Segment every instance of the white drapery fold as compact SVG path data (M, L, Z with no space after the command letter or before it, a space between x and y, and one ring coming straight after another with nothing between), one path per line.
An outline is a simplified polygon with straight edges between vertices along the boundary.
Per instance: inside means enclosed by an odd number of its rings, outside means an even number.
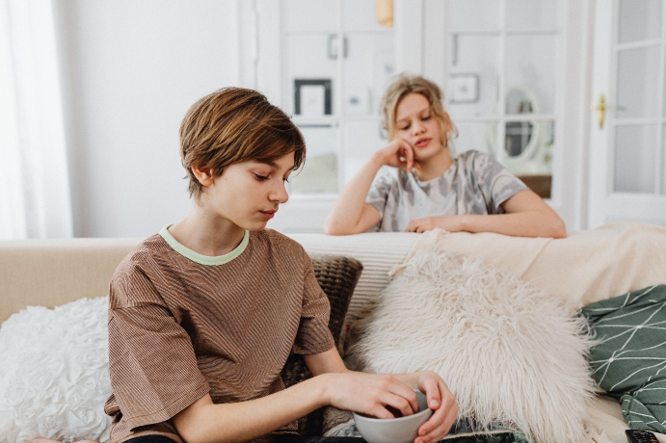
M54 4L52 0L0 0L0 239L47 238L73 237L72 210L68 174L61 86L56 41Z

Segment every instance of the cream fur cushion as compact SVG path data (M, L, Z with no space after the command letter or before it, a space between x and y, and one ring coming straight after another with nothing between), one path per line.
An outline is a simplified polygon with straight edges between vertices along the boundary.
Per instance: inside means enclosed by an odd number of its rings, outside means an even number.
M540 443L583 442L587 438L588 406L595 390L586 361L591 342L583 332L584 320L577 316L577 309L560 298L552 296L507 272L488 267L481 260L453 256L434 244L419 249L405 264L395 270L395 278L384 291L372 313L356 325L353 335L360 337L352 346L347 360L356 368L372 372L403 373L428 369L439 372L457 399L461 418L472 418L483 428L493 423L511 427Z
M94 299L83 299L51 309L44 307L29 307L11 316L0 329L0 442L26 443L39 436L65 441L74 441L82 439L106 440L111 419L103 411L104 404L111 392L108 364L107 297Z

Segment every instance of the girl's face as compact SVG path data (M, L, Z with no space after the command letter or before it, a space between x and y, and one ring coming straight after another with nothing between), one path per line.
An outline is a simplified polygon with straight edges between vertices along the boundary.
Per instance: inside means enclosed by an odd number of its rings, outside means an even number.
M440 122L433 114L429 103L426 97L418 93L410 93L401 99L396 108L396 136L404 140L412 146L416 160L422 163L445 152L447 147L446 142L446 138Z
M254 231L264 229L269 220L273 218L280 205L288 200L288 196L285 185L294 167L294 153L292 152L270 163L265 163L252 160L228 165L220 176L212 178L208 186L202 182L206 186L202 200L202 207L214 217L231 223L239 228Z

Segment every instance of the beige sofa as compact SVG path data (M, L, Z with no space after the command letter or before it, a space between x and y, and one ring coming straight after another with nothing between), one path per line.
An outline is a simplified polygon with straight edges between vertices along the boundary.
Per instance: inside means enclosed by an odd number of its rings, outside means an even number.
M344 237L334 237L321 234L294 234L290 236L301 243L309 253L344 255L355 257L364 264L364 270L352 299L348 318L351 322L366 302L377 295L389 282L389 270L403 262L413 248L425 239L442 241L451 252L481 257L489 264L507 269L548 289L556 295L576 299L583 304L657 283L666 283L666 266L653 271L643 264L659 260L666 264L666 230L645 225L619 224L598 230L573 233L567 240L517 239L491 234L441 233L428 237L419 234L397 233L364 234ZM56 306L85 297L92 298L106 295L109 280L117 264L141 239L81 239L8 241L0 242L0 322L29 305ZM609 397L600 396L589 409L594 421L594 440L598 443L609 442L626 443L624 431L627 427L619 404ZM649 247L658 249L656 258L645 251ZM666 436L659 435L660 441L666 442ZM626 258L634 254L629 265Z

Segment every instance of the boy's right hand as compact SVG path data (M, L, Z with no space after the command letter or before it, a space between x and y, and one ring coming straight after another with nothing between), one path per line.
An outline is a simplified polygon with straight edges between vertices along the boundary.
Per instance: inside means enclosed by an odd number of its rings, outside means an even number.
M415 392L411 387L389 374L372 374L348 371L343 373L329 373L324 376L334 378L324 386L327 403L337 408L349 410L383 419L396 417L387 407L398 409L403 416L410 415L420 410Z
M414 151L411 145L403 139L397 138L376 153L382 157L382 164L398 168L405 168L411 173L413 167L418 167L414 157Z

